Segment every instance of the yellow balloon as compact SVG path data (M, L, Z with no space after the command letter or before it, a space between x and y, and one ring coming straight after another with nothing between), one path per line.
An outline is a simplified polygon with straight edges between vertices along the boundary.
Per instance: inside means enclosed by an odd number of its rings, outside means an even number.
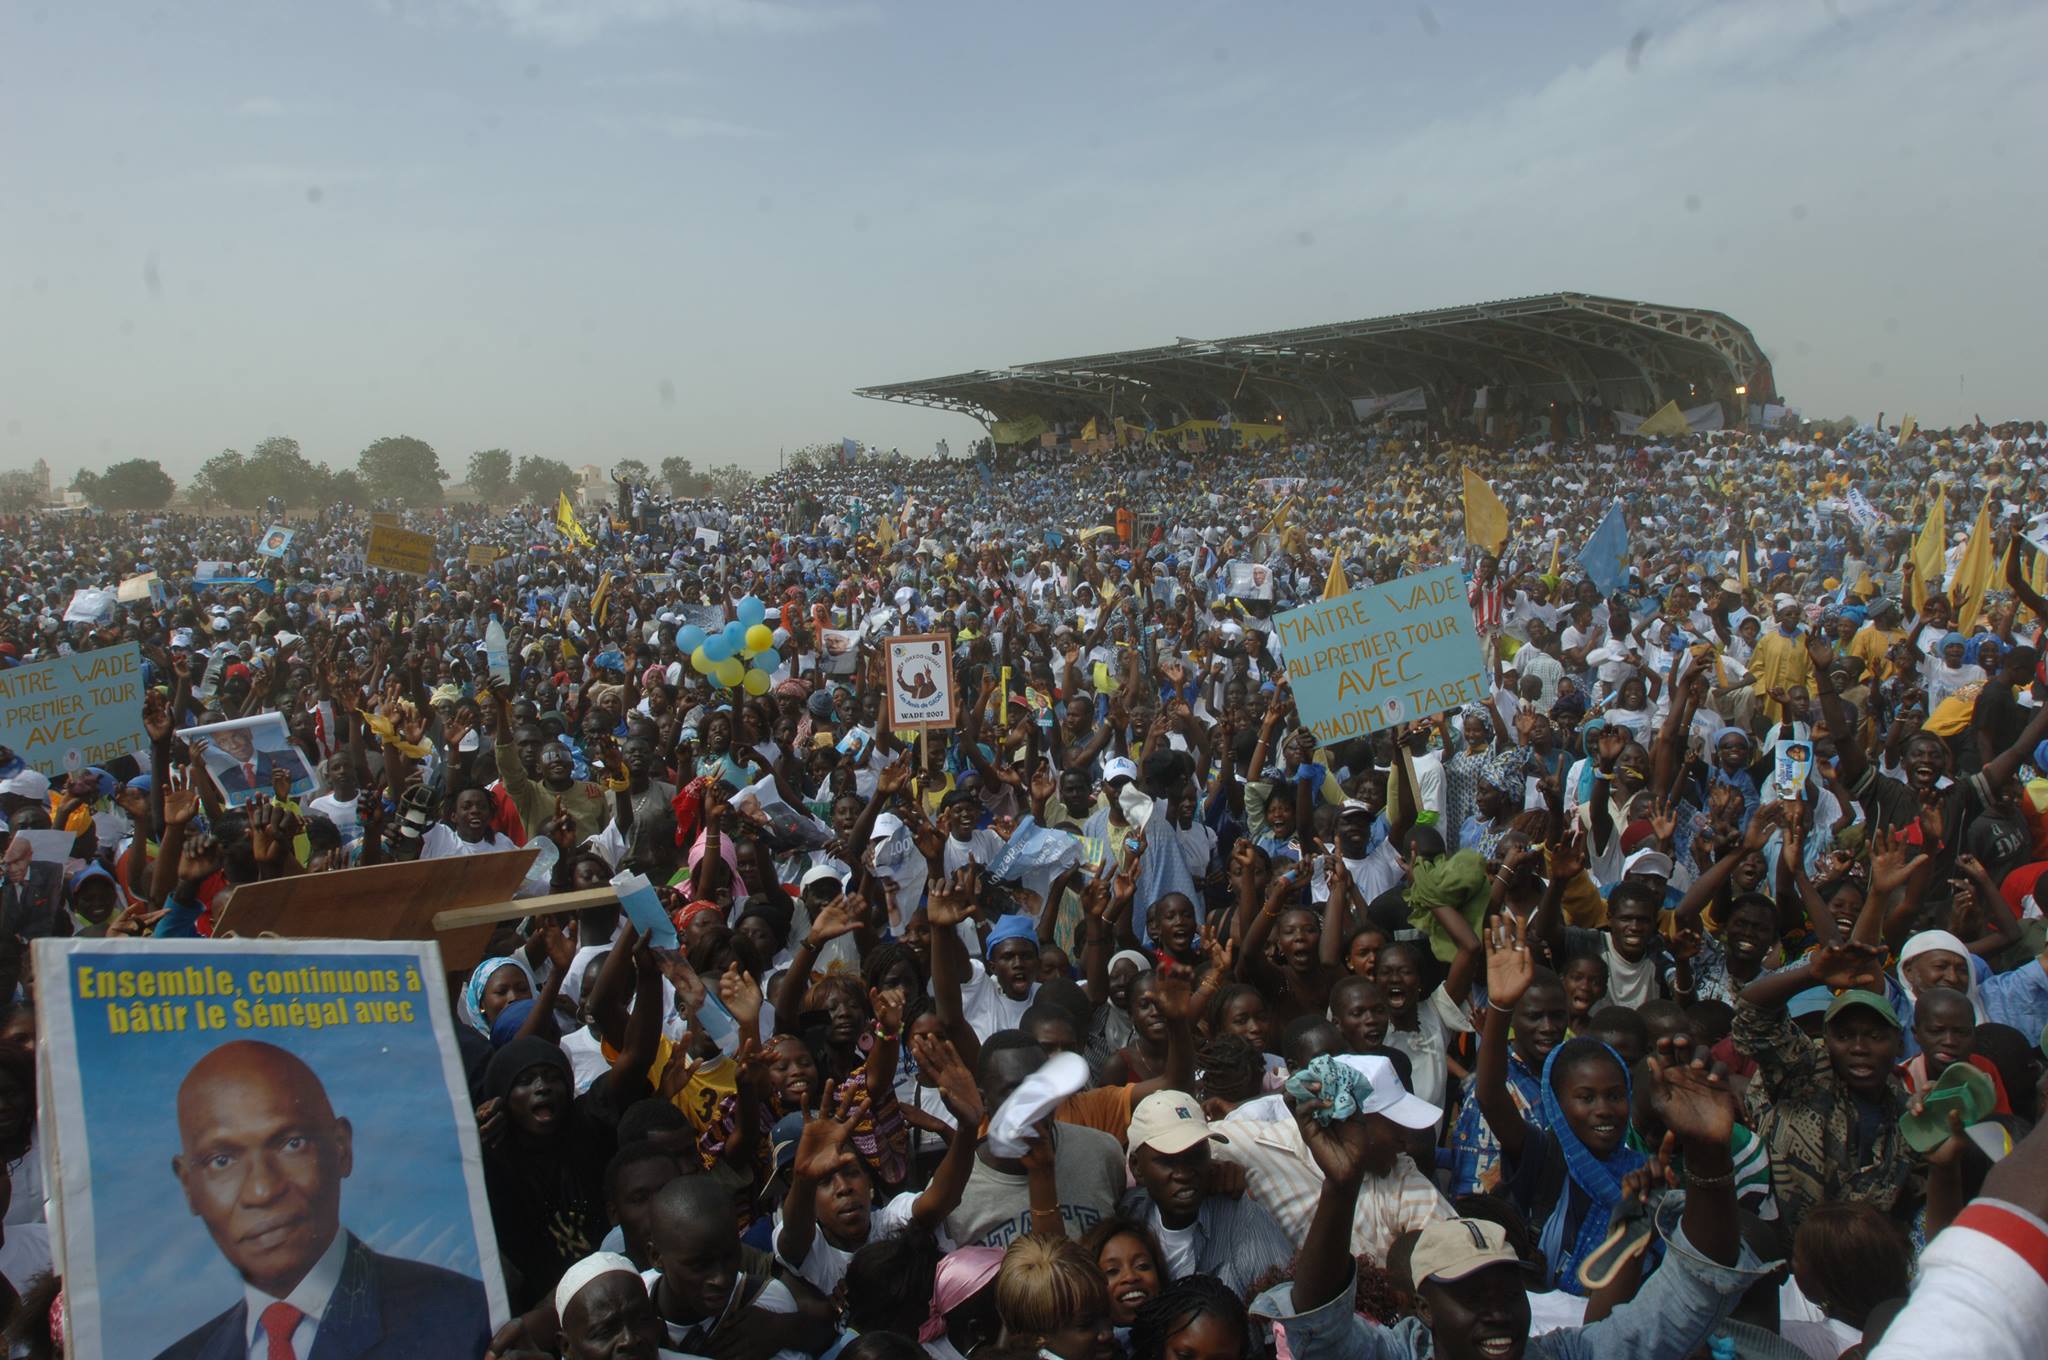
M716 663L711 662L701 644L692 652L691 665L698 674L708 675L712 673Z
M741 684L746 669L743 662L737 658L727 658L726 660L716 663L713 672L726 686Z
M748 669L743 678L743 687L748 694L758 696L765 694L770 688L771 678L768 673L757 668Z
M764 624L756 624L747 630L745 637L745 649L750 654L770 650L774 644L773 632Z

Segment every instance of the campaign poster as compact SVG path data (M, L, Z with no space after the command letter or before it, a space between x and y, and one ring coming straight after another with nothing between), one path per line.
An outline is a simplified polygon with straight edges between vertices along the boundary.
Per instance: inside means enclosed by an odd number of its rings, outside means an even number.
M289 548L296 532L285 525L272 525L265 532L259 544L257 551L262 555L274 558L281 558Z
M1793 735L1781 737L1774 743L1775 772L1774 780L1779 796L1788 801L1802 798L1812 774L1813 762L1813 748L1810 738L1801 734L1796 727Z
M384 525L374 525L369 534L366 547L366 561L369 568L425 576L432 575L435 569L435 540L433 535Z
M1461 573L1452 565L1374 585L1277 615L1274 621L1300 717L1323 747L1486 699L1490 693Z
M180 729L177 735L189 744L199 743L199 754L224 803L231 808L276 797L274 774L282 769L290 778L289 798L301 800L319 793L325 786L319 768L291 743L283 715L273 711L213 724Z
M0 745L10 748L31 767L51 776L106 763L120 756L148 749L148 739L143 721L143 672L139 645L133 642L0 670Z
M56 1247L65 1285L70 1360L176 1360L247 1355L274 1303L305 1304L291 1354L366 1355L400 1337L408 1354L474 1357L509 1311L485 1192L479 1144L447 1008L439 949L433 942L375 941L42 939L35 953L40 1054L47 1082Z
M892 726L899 729L954 726L957 720L949 639L942 635L908 635L887 638L884 643Z

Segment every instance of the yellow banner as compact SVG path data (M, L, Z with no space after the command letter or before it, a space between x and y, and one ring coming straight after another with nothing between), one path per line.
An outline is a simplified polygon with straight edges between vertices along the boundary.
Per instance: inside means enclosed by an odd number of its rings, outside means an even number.
M1509 522L1506 508L1484 479L1467 467L1463 469L1463 498L1467 539L1491 554L1498 555L1506 543L1509 532Z
M490 545L472 545L467 549L466 559L469 566L488 566L508 555L508 550L501 547Z
M370 530L365 559L367 567L423 576L432 575L434 570L434 540L433 535L377 524Z
M1994 534L1990 505L1990 493L1987 493L1974 524L1963 555L1959 563L1953 592L1956 604L1956 630L1968 637L1977 621L1997 565L1993 542Z
M1916 572L1911 591L1913 610L1917 613L1923 608L1927 585L1930 580L1939 581L1945 573L1947 528L1946 516L1945 487L1938 485L1935 497L1929 507L1922 532L1916 540L1910 556Z
M1684 415L1675 400L1671 400L1643 421L1634 434L1646 438L1683 435L1689 433L1689 426Z
M1012 420L997 421L990 426L991 438L995 444L1012 445L1028 443L1036 440L1051 428L1041 416L1032 415Z
M565 491L558 494L556 527L573 547L586 548L593 546L592 541L580 523Z

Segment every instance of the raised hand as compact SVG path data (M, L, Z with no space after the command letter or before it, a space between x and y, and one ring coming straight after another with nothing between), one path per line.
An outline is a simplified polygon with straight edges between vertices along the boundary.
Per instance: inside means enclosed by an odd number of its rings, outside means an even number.
M1302 1140L1327 1181L1347 1185L1360 1184L1366 1175L1369 1129L1365 1120L1356 1118L1323 1124L1314 1118L1315 1114L1331 1107L1331 1102L1322 1096L1320 1083L1310 1081L1308 1085L1311 1096L1295 1104L1294 1113Z
M928 922L933 929L950 928L974 915L979 903L980 883L978 866L970 863L941 882L934 881L929 890L926 908Z
M167 702L152 690L145 697L143 714L145 729L154 744L168 742L173 734L175 723Z
M1585 830L1581 827L1575 826L1566 832L1563 840L1547 846L1546 877L1552 881L1571 881L1585 871L1587 863Z
M1703 1054L1693 1055L1688 1037L1660 1039L1649 1061L1650 1102L1667 1128L1681 1140L1727 1147L1736 1118L1736 1099L1723 1077L1712 1070Z
M1928 861L1925 853L1914 853L1908 858L1910 846L1901 832L1881 833L1873 846L1871 858L1871 892L1887 894L1900 888Z
M877 1028L885 1035L900 1035L907 999L903 989L896 987L881 989L870 989L868 995Z
M203 882L219 869L222 858L221 848L211 836L201 835L186 841L181 851L177 876L182 884L193 885Z
M930 1075L947 1107L964 1122L978 1126L985 1113L976 1084L951 1041L931 1034L919 1034L912 1039L911 1049L920 1069Z
M865 1098L858 1087L840 1087L836 1103L833 1084L829 1081L824 1085L818 1113L804 1123L791 1170L795 1178L816 1181L827 1180L842 1168L853 1165L857 1158L849 1145L852 1128Z
M718 995L721 1002L739 1023L743 1033L758 1033L763 998L758 982L734 960L718 980Z
M189 787L166 787L164 798L164 817L166 826L188 826L195 819L200 807L200 798L196 791Z
M1485 943L1486 951L1487 998L1490 1005L1510 1010L1525 992L1533 979L1535 964L1527 941L1527 923L1511 913L1503 913L1487 923Z
M1819 947L1809 956L1808 964L1811 978L1816 983L1837 990L1853 988L1874 989L1879 985L1884 959L1883 946L1844 942Z
M1669 797L1654 799L1651 807L1649 819L1653 836L1659 844L1670 846L1677 824L1677 807Z
M672 950L660 950L653 955L656 965L675 991L677 1009L683 1013L693 1015L702 1007L708 995L708 990L700 975L680 952Z

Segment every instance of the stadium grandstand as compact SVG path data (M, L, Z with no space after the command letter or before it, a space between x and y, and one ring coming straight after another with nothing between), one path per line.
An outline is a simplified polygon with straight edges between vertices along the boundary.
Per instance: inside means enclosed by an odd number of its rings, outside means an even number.
M1413 413L1444 428L1468 425L1492 413L1574 409L1583 415L1655 411L1669 401L1695 412L1718 406L1737 414L1778 401L1768 361L1748 327L1722 313L1574 293L1558 293L1214 340L1179 339L1170 344L856 389L856 395L965 413L989 426L998 444L1036 437L1031 431L1096 421L1155 430L1195 421L1301 429L1330 428L1385 414Z

